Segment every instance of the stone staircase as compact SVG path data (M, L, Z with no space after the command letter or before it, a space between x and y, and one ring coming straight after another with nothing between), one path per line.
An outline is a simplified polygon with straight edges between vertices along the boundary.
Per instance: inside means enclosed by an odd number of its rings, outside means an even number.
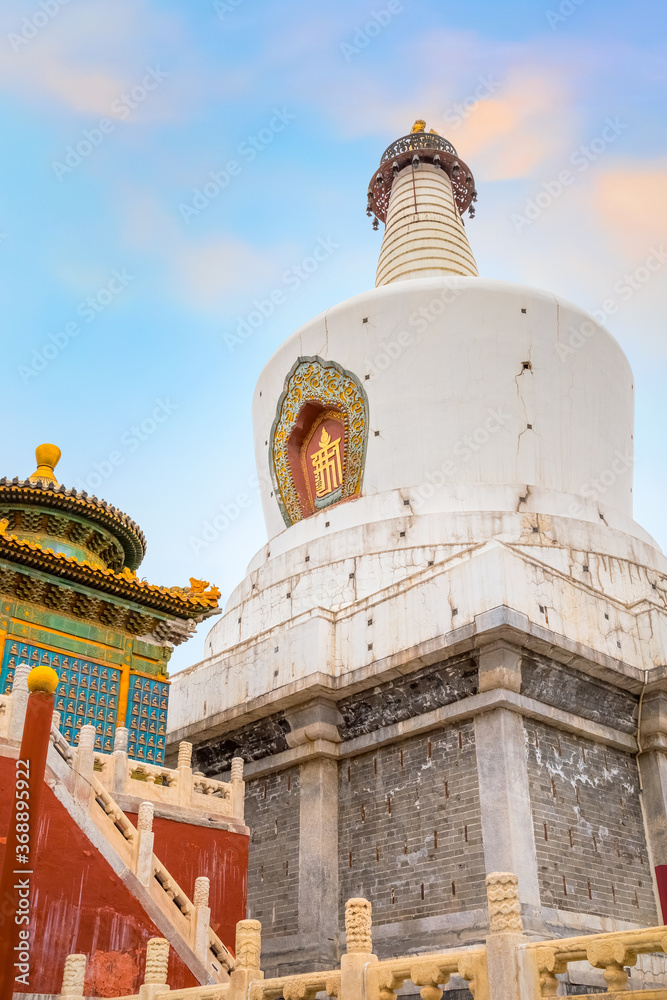
M156 806L196 812L199 807L214 815L229 817L232 829L243 830L243 762L236 759L230 783L214 782L191 773L189 744L182 747L177 769L158 768L128 759L123 743L124 730L118 730L117 749L111 756L94 751L95 726L82 726L77 747L72 747L59 732L57 717L52 728L44 782L89 843L91 852L96 850L200 985L227 983L235 964L234 957L210 926L209 879L204 875L196 879L192 899L153 851L153 816ZM0 751L4 757L17 757L26 701L19 686L13 694L0 696ZM138 803L138 818L136 827L113 796L115 788L126 801Z

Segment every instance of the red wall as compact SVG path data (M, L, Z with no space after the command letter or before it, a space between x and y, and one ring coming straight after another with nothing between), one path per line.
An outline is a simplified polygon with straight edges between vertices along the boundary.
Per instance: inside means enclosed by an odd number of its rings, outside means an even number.
M60 993L64 960L69 953L85 953L88 957L85 991L86 996L115 997L138 992L143 976L146 943L150 937L162 936L138 903L47 787L44 792L35 870L32 909L34 930L29 993ZM248 837L155 819L156 853L189 895L195 880L189 873L208 874L214 885L213 901L222 926L217 932L227 946L234 946L231 924L245 915L245 903ZM0 757L0 865L6 840L15 768L13 759ZM198 985L195 979L171 948L168 981L172 989Z
M211 926L233 954L235 949L235 929L237 921L245 919L249 840L247 836L190 824L178 823L156 816L152 825L155 837L154 851L188 896L192 898L196 876L206 875L211 883L209 904L211 909ZM137 815L127 812L128 816L136 827Z

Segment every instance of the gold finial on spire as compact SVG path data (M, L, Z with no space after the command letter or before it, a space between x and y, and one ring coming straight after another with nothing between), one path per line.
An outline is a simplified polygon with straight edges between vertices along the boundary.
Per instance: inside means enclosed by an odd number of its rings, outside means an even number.
M51 482L57 486L58 482L54 474L54 470L59 461L61 456L61 452L59 448L52 444L45 443L38 446L35 453L37 462L37 468L29 478L30 482L36 483L40 482L45 483Z
M416 133L423 133L426 127L426 123L424 120L418 119L414 123L411 129L411 134Z

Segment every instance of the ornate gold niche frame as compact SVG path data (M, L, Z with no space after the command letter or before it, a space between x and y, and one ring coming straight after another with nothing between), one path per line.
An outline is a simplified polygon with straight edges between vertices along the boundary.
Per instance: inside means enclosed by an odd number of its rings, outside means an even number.
M339 502L357 495L361 489L367 443L368 421L368 403L365 391L357 377L333 361L325 361L318 356L298 358L285 381L285 388L279 400L269 442L269 463L276 498L286 525L290 526L305 517L293 479L288 454L288 443L303 407L310 402L341 411L345 421L345 456L341 496Z

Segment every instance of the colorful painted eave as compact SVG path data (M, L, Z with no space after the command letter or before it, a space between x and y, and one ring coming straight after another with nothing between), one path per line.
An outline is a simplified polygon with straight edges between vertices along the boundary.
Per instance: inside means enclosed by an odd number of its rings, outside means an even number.
M19 538L7 532L8 521L4 518L0 523L0 558L32 567L69 581L85 585L91 588L182 619L205 619L217 611L220 592L216 587L210 587L206 581L190 580L190 588L167 588L141 581L133 571L126 567L120 574L109 569L93 567L88 563Z
M146 542L144 534L137 524L126 514L104 501L58 484L41 482L36 484L29 480L9 479L3 476L0 480L0 503L12 503L33 505L76 514L105 527L119 539L125 551L126 561L132 568L138 568L146 551Z

